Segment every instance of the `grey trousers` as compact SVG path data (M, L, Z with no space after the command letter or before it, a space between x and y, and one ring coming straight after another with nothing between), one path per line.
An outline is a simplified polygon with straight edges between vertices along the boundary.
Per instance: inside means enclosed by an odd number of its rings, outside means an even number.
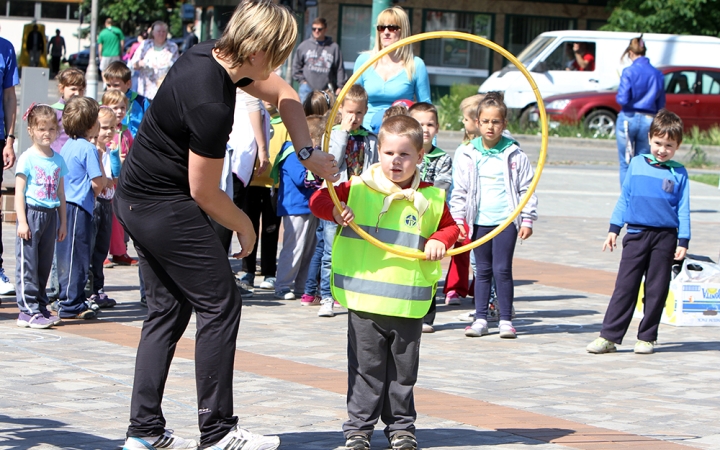
M16 236L16 297L19 309L26 314L32 315L46 311L49 300L45 290L52 264L58 230L58 209L37 207L26 205L26 215L31 234L31 238L27 241Z
M303 294L311 258L315 250L316 233L318 219L310 213L302 215L292 215L282 216L283 232L283 245L278 259L275 292L281 292L289 290Z
M413 388L417 379L419 363L419 349L422 332L422 319L414 319L386 316L350 310L348 314L348 382L347 405L349 419L343 425L343 431L346 438L351 434L359 431L371 436L379 417L386 424L385 435L389 439L397 432L415 433L415 422L417 414L415 410Z

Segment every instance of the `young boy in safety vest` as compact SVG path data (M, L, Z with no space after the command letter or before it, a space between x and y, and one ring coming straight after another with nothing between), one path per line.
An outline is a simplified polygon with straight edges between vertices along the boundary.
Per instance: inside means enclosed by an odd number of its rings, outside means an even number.
M385 434L393 449L416 449L413 387L417 379L422 320L434 299L436 285L442 275L440 261L458 237L459 231L445 203L445 191L421 181L417 165L423 161L423 131L416 119L406 116L395 116L384 121L379 133L380 162L373 165L360 176L356 176L334 188L344 207L342 212L335 207L326 188L314 194L310 202L311 211L322 220L333 220L341 226L332 244L332 296L348 309L348 420L343 426L347 449L369 449L371 435L380 415L386 425ZM423 250L427 259L421 260L398 256L381 249L363 240L347 224L352 221L376 238L391 246L405 251Z

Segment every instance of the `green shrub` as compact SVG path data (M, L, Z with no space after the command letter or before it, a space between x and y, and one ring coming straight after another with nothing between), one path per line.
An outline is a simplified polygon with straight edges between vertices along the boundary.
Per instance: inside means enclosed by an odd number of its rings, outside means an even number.
M462 84L455 84L450 87L450 93L437 100L435 105L438 111L439 130L449 130L458 131L463 129L462 120L462 115L459 108L462 100L477 93L478 89L478 85Z

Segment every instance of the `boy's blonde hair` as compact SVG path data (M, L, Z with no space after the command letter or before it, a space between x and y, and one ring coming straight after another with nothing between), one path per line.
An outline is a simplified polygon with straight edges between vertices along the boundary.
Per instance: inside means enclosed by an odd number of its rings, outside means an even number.
M408 115L408 108L404 105L394 105L396 106L391 106L384 111L383 116L383 121L391 117L402 115Z
M80 87L85 90L86 86L86 80L84 72L76 68L70 68L63 70L57 74L56 78L58 81L58 86L59 90L63 90L63 87L74 86Z
M221 57L226 58L234 68L244 64L251 54L261 51L266 51L267 70L273 70L281 65L291 54L297 38L297 26L295 18L291 12L286 8L267 0L244 0L237 6L222 35L215 45Z
M326 123L326 119L324 115L311 115L306 118L308 127L310 134L311 139L314 147L320 146Z
M118 79L126 83L130 81L132 76L131 71L125 63L121 61L115 61L108 65L108 66L102 73L103 79L106 81L110 81Z
M393 6L382 11L378 16L376 25L396 25L400 27L400 39L404 39L411 35L411 31L409 17L403 8L399 6ZM410 81L414 77L415 71L414 55L412 45L405 45L394 52L402 60L409 79ZM376 31L376 37L374 46L371 53L378 53L381 49L381 36L382 32Z
M96 125L98 118L99 105L93 98L76 96L67 101L63 111L62 118L63 126L66 133L70 138L75 139L85 137L86 133Z
M129 106L129 100L125 94L118 89L109 89L104 92L101 100L102 104L108 106L120 104L124 104L127 109Z
M663 108L657 113L652 122L649 131L649 137L652 138L653 136L666 137L675 141L679 146L682 142L683 138L683 123L681 118L675 113Z
M436 125L438 125L439 120L438 117L437 108L433 105L429 103L425 102L419 102L412 105L408 110L408 114L412 116L413 112L429 112L433 114L435 118Z
M368 95L366 90L362 86L358 84L354 84L348 91L343 100L343 104L347 101L352 101L356 103L363 104L367 110L368 104Z
M114 112L109 106L103 105L99 107L98 112L98 120L100 120L100 118L112 117L112 118L114 122L116 126L117 124L117 117Z
M423 150L423 131L418 121L411 117L406 115L397 115L389 118L383 122L378 134L379 147L381 147L384 140L387 135L392 135L405 137L409 139L415 149L419 152Z

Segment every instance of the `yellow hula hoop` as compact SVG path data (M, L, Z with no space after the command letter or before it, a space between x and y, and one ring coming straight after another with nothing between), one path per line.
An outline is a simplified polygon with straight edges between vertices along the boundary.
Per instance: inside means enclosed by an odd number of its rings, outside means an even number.
M372 57L351 76L340 93L328 117L332 119L337 116L340 105L351 86L355 83L362 73L384 56L403 46L426 40L441 38L453 38L473 42L491 49L499 53L515 65L524 75L530 84L535 95L539 111L542 135L541 148L534 177L528 190L513 213L490 233L469 244L449 250L446 255L451 256L468 251L479 246L495 237L515 220L525 206L536 189L542 171L546 161L549 131L545 106L537 86L528 70L507 50L495 43L484 38L466 33L450 31L436 31L416 35L405 38L382 50ZM418 259L425 259L425 253L418 250L410 251L398 249L390 246L373 237L354 223L350 221L349 226L359 235L372 244L386 251L404 257ZM324 151L328 152L333 120L328 120L322 145ZM332 184L327 183L329 193L336 207L341 210L339 199Z

